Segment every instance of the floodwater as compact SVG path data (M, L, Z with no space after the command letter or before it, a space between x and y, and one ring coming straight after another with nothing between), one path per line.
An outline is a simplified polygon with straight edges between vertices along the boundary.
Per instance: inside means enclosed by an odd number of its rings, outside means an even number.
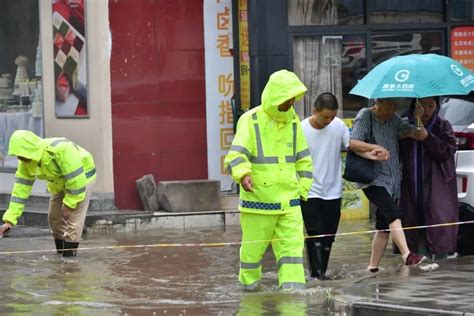
M257 292L241 292L238 283L239 246L200 246L190 247L182 246L122 248L120 246L192 243L235 242L240 240L240 226L230 226L224 231L217 228L187 231L153 230L132 234L85 235L80 246L93 249L80 250L76 258L65 260L53 252L28 253L0 255L0 314L11 313L43 314L102 315L260 315L321 315L330 314L327 304L327 297L341 288L367 277L365 268L369 258L372 234L364 234L338 237L334 245L328 272L332 280L322 282L314 280L308 281L306 290L295 292L281 292L278 287L276 263L270 248L264 258L262 284ZM0 240L0 251L11 251L50 250L55 246L50 235L31 238L6 238ZM372 226L366 221L343 221L338 232L369 230ZM396 268L402 263L398 256L392 255L388 249L381 265ZM108 246L119 246L114 248L102 249Z

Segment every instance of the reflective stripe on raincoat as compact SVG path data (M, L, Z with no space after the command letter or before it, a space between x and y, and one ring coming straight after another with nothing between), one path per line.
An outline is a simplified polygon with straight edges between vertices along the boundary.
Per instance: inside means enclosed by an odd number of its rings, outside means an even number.
M3 221L7 221L15 225L17 224L17 220L22 214L27 200L31 192L33 184L36 178L43 179L48 181L48 191L52 193L65 192L63 204L72 209L76 208L77 204L85 199L86 185L96 178L96 173L95 166L92 155L83 148L64 138L52 138L42 139L30 131L23 130L19 130L14 132L10 139L9 148L9 155L23 157L32 160L28 162L20 160L15 176L15 183L13 187L10 203L8 209L3 217Z
M225 166L235 182L240 184L241 179L246 175L251 175L254 192L247 192L241 188L239 209L244 212L274 215L300 210L300 198L306 199L312 182L312 161L305 137L298 117L292 106L287 112L278 111L278 106L291 98L301 99L307 89L294 73L283 70L272 74L262 94L262 105L246 112L238 121L237 131L228 154L225 158Z

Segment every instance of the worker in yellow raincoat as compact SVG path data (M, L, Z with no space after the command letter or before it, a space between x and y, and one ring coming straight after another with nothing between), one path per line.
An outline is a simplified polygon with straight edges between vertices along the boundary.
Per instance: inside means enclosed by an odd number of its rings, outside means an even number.
M25 204L29 197L36 178L48 180L48 190L51 194L48 213L48 221L54 237L57 251L65 257L75 256L82 232L93 186L96 178L96 170L92 155L82 147L64 138L50 138L42 139L29 130L16 130L10 138L8 153L12 156L17 156L19 163L8 209L3 216L3 224L0 228L0 237L9 231L18 221L24 210Z
M240 253L240 265L239 280L244 290L254 290L261 280L262 258L271 240L278 267L279 285L282 289L303 289L305 285L303 258L304 241L303 222L300 207L300 199L306 200L312 181L312 160L299 119L293 108L294 102L302 98L307 89L294 73L286 70L281 70L272 74L262 93L262 104L244 113L238 121L237 130L229 152L225 159L225 165L235 182L241 184L239 208L241 212L242 242Z

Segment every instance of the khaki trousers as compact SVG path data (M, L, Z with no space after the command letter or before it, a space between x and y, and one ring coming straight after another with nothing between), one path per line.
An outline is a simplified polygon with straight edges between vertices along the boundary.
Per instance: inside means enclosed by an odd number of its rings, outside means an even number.
M50 228L55 239L65 240L67 242L80 242L81 237L92 192L92 188L95 183L95 179L86 186L86 196L84 200L77 205L75 209L70 212L70 216L68 220L66 220L62 217L62 213L61 209L63 204L64 192L51 194L48 213L48 220Z

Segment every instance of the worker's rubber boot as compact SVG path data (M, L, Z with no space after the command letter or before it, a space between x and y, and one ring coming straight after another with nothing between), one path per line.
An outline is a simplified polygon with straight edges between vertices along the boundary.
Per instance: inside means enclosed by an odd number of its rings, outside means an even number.
M64 240L59 239L55 239L55 243L56 249L58 254L63 254L64 248Z
M64 246L63 257L71 257L76 256L76 253L79 243L75 242L70 242L64 241Z

